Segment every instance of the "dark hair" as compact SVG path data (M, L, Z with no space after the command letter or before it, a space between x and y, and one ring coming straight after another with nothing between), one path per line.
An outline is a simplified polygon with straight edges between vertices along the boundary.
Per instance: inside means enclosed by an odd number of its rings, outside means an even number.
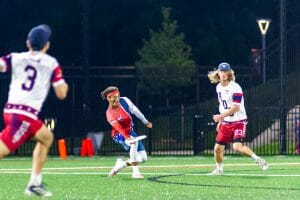
M112 92L114 91L118 91L120 90L116 87L114 86L110 86L108 87L104 90L101 92L101 96L103 100L106 100L107 99L107 95Z

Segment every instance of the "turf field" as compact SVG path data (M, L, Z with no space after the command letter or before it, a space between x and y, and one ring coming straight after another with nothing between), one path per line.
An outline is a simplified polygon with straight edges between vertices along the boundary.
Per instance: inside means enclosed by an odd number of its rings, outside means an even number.
M114 199L136 199L141 200L154 199L158 200L177 199L182 199L186 200L199 199L207 200L214 199L235 199L239 200L246 199L253 200L278 199L291 200L300 198L300 157L295 156L279 157L264 157L269 162L270 166L269 170L264 172L251 160L247 158L239 156L230 156L226 157L224 169L226 173L222 176L208 176L207 173L213 170L214 164L212 157L195 156L183 157L158 157L154 156L150 157L148 161L142 165L141 170L146 179L139 180L131 178L131 169L127 168L114 177L108 179L107 175L111 168L114 164L116 157L104 157L96 156L91 158L70 157L66 160L60 160L56 157L49 158L44 170L43 179L46 184L48 189L53 192L54 196L49 199L72 199L76 200L85 199L105 199L109 200ZM23 195L24 190L30 175L31 159L29 158L10 157L0 161L0 199L6 200L13 199L31 199Z

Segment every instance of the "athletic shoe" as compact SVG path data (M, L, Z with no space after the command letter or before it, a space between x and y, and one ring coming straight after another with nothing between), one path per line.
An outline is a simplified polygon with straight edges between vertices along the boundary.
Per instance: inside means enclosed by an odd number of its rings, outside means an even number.
M139 179L143 179L144 177L142 174L138 173L133 173L132 176L132 178Z
M115 175L120 171L126 167L126 163L121 159L117 159L116 163L113 169L110 171L108 176L111 177Z
M25 191L25 195L31 196L34 195L44 197L51 197L52 195L53 194L45 189L43 184L42 184L38 186L31 185L27 186L26 190Z
M256 162L263 171L267 170L269 166L268 165L268 164L264 159L260 158L259 157L256 161Z
M207 174L210 175L215 175L213 176L222 175L224 173L223 170L217 169L217 168L210 173Z

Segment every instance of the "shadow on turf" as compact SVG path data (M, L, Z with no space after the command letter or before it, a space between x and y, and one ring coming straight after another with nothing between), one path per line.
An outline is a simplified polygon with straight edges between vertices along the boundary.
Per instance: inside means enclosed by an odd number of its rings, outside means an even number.
M300 190L300 188L280 188L276 187L252 186L246 186L230 185L212 184L200 184L192 183L176 182L161 180L163 178L179 176L183 176L185 174L181 174L177 175L167 175L152 177L147 179L148 181L160 183L166 184L170 184L187 186L191 186L208 187L215 187L226 188L230 188L249 189L260 189L279 190L289 190L293 191L296 190ZM243 171L245 171L244 169Z

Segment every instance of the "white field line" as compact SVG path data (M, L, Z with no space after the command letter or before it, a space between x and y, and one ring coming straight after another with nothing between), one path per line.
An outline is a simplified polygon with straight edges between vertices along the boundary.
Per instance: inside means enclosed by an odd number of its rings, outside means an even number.
M200 168L213 167L216 165L214 164L201 164L197 165L167 165L149 166L141 165L140 168L185 168L189 167L194 168ZM113 167L111 166L86 166L84 167L60 167L58 168L54 167L44 168L44 174L46 171L59 170L76 170L95 169L110 169ZM0 173L8 171L16 172L21 171L31 171L31 168L0 168ZM300 163L269 163L269 166L300 166ZM224 164L224 166L256 166L257 164L244 163L241 163L237 164Z
M250 177L248 176L255 177L300 177L300 174L238 174L234 173L236 174L224 174L221 176L230 176L239 177L237 176L244 177L242 176ZM108 173L100 172L43 172L43 174L52 175L108 175ZM154 172L156 173L143 173L143 175L152 175L171 176L211 176L206 173L198 174L192 174L172 173L160 173ZM22 172L12 171L8 171L6 172L0 172L0 174L29 174L32 172ZM118 175L130 175L133 173L128 173L118 173Z

